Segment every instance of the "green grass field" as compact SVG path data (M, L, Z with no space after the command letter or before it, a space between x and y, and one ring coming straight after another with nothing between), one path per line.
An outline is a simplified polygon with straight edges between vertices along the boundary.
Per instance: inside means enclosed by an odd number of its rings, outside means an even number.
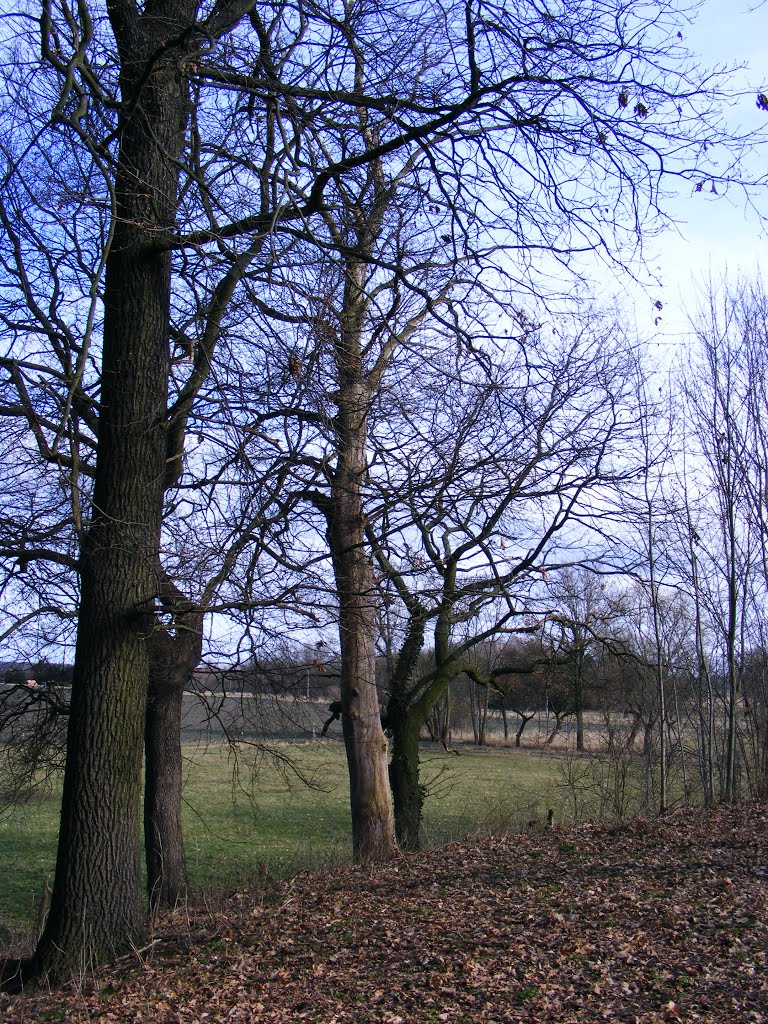
M187 746L184 818L190 881L195 896L204 897L231 890L268 871L279 876L350 860L350 835L346 766L341 743L275 745L276 757L242 748L235 757L224 747ZM532 816L544 817L547 807L561 808L555 763L529 751L464 749L459 756L440 749L426 748L423 752L422 778L428 788L424 827L427 845L436 845L471 832L510 830L523 827ZM44 881L53 876L60 795L57 788L38 794L24 806L0 813L0 945L35 927ZM305 781L290 767L292 761Z

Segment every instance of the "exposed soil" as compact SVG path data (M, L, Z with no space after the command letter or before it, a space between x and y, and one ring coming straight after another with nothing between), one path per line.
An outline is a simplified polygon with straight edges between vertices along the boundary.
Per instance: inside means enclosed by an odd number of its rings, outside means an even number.
M303 875L283 884L267 878L214 907L196 907L162 920L148 949L59 991L0 996L0 1020L7 1024L53 1021L156 1021L165 1024L310 1021L327 1024L435 1024L439 1022L621 1022L702 1021L718 1024L768 1022L768 807L752 805L606 827L531 828L526 835L471 840L373 870L347 869Z

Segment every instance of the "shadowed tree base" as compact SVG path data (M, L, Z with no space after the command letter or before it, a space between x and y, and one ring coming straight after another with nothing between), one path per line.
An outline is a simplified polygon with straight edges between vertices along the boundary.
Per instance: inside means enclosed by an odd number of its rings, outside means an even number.
M33 958L24 958L22 959L14 959L0 960L0 991L9 994L18 994L27 987L34 983L37 975Z

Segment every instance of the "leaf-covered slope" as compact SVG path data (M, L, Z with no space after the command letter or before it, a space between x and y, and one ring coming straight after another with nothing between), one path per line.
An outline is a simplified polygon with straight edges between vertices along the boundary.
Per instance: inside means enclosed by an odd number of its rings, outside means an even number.
M455 1022L705 1021L720 1024L768 1021L768 810L759 805L609 827L533 829L527 834L457 844L371 871L351 869L299 877L283 885L264 880L260 888L216 906L165 920L139 962L123 962L60 993L0 997L0 1018L9 1024L43 1021L157 1021L167 1024L310 1021L325 1024L383 1024Z

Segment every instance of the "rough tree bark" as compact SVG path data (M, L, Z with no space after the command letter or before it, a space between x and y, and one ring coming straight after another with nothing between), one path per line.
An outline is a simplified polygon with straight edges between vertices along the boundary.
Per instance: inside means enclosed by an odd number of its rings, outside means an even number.
M427 620L424 609L418 600L406 594L410 615L407 632L390 683L390 697L387 705L386 724L392 736L392 754L389 767L389 778L393 801L396 837L402 849L411 851L419 849L425 788L421 785L419 775L419 740L421 728L427 714L421 705L414 707L410 686L423 645Z
M152 910L175 907L187 897L187 877L181 817L182 780L181 721L184 688L201 660L203 613L187 600L167 576L161 590L161 600L172 620L167 628L156 628L150 639L149 693L145 726L144 830L148 896Z
M170 358L168 340L171 256L156 249L156 236L173 225L177 200L178 160L182 152L189 100L175 39L194 22L196 3L188 0L159 4L142 14L127 0L107 7L120 54L121 109L118 118L119 151L115 183L116 225L106 266L99 438L91 524L80 555L81 595L57 864L50 911L34 957L34 971L57 981L143 943L146 921L140 892L139 809L141 790L142 743L149 674L149 638L153 630L166 451L165 415Z
M389 858L395 849L394 820L387 770L387 743L381 724L375 669L376 622L375 617L376 588L372 565L365 549L362 479L367 467L365 448L370 397L363 382L359 329L350 324L341 334L337 353L341 387L336 425L338 461L330 493L328 534L339 604L339 624L341 659L340 676L343 732L348 763L354 859L360 864Z
M420 766L419 743L421 721L405 705L400 714L396 713L388 724L392 731L393 747L389 770L389 775L394 804L396 835L402 849L410 851L419 850L425 789L420 782Z

